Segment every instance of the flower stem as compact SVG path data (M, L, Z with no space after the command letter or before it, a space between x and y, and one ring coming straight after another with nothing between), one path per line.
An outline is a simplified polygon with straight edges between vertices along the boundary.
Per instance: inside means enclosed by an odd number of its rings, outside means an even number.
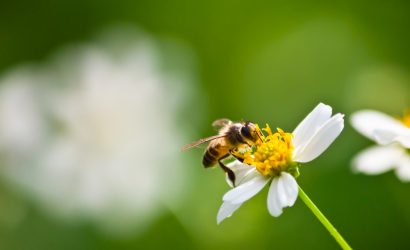
M350 250L352 249L336 229L317 207L310 199L302 189L299 185L299 196L303 201L306 205L313 213L323 225L335 239L343 250Z

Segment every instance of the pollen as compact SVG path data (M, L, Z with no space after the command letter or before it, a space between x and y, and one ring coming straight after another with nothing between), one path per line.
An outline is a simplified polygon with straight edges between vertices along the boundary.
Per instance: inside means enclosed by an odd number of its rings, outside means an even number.
M293 147L292 142L293 135L291 133L287 133L278 127L277 132L273 133L269 125L265 125L267 126L263 129L267 134L267 136L262 136L262 142L256 146L252 152L247 152L244 156L244 163L255 166L258 171L265 176L276 176L280 174L280 172L285 171L289 168L294 165L292 158Z
M410 128L410 109L409 109L405 111L404 115L401 119L401 122L406 126Z

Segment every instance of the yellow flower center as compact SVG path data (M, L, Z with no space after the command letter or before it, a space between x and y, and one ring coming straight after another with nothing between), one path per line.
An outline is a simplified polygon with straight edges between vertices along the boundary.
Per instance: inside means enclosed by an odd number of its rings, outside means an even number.
M282 130L278 128L277 132L273 133L267 124L265 129L262 129L269 134L266 136L262 135L262 142L256 145L256 148L250 152L245 153L244 158L244 163L255 166L258 171L265 176L276 176L280 174L280 172L287 170L291 167L297 165L293 162L292 157L293 148L292 141L293 136L291 133L287 133Z
M410 128L410 109L406 111L404 115L401 119L401 122L406 126Z

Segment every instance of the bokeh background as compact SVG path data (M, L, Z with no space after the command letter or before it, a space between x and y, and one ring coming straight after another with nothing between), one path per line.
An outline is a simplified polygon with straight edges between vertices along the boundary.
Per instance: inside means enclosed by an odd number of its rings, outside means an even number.
M222 196L228 189L220 169L205 170L201 165L202 148L180 154L180 146L215 133L210 125L216 118L247 119L291 131L318 102L330 104L336 112L348 114L360 109L375 108L399 117L410 104L410 7L408 1L291 1L94 1L0 1L0 249L294 249L339 249L335 242L300 200L277 219L270 217L266 207L266 189L220 225L215 223ZM373 177L352 173L350 163L353 156L371 143L346 124L344 132L323 156L303 167L298 182L355 249L408 249L410 242L410 184L400 182L392 172Z

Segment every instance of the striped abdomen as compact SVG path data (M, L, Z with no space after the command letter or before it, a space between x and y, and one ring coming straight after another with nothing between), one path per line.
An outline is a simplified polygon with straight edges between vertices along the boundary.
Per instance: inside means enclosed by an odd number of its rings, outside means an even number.
M210 167L218 163L218 159L219 160L227 155L228 155L229 151L228 147L224 146L219 143L211 142L209 146L207 148L204 154L203 159L203 165L206 167Z

